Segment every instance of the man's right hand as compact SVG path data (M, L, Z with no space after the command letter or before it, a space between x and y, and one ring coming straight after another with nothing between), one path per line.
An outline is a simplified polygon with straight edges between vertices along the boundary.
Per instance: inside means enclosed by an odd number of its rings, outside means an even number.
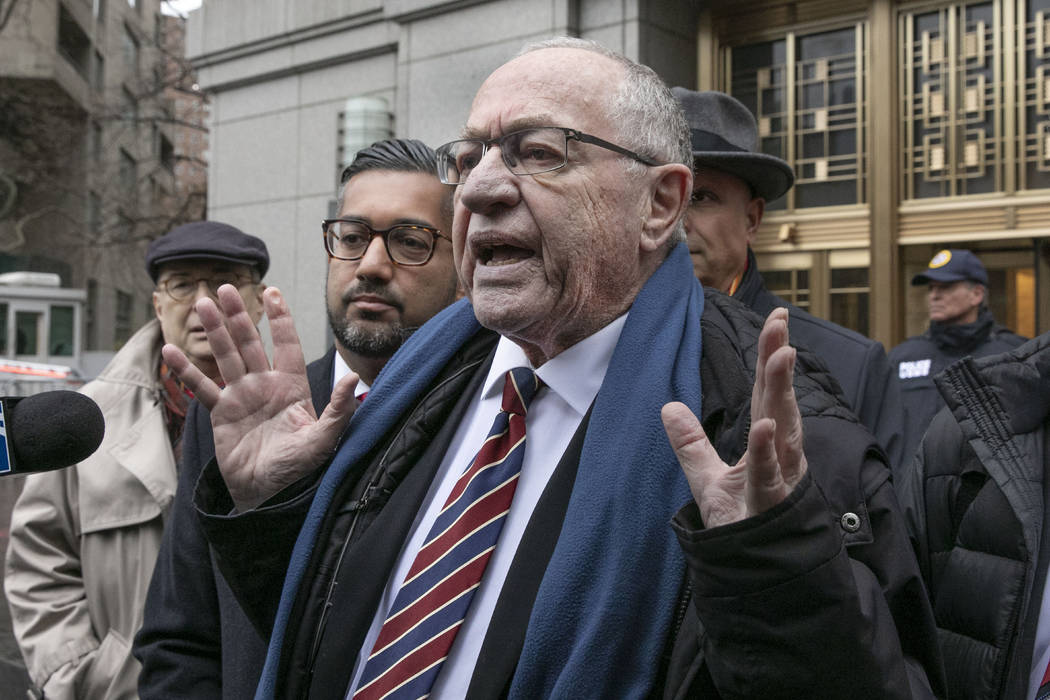
M233 285L224 285L218 289L219 305L209 298L198 300L196 308L226 387L222 388L202 373L178 348L168 343L162 350L163 359L210 412L218 464L238 512L254 508L288 485L311 473L329 459L357 404L353 394L359 377L351 372L334 387L330 402L318 419L314 411L301 347L290 312L278 289L269 286L262 295L274 345L272 369L257 329Z

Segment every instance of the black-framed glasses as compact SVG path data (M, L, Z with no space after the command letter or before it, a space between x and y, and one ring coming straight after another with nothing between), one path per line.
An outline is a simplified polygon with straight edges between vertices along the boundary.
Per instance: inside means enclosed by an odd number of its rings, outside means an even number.
M649 166L663 165L658 161L602 139L571 128L551 126L524 129L490 139L461 139L447 143L436 149L438 172L441 182L451 185L461 185L494 144L498 146L504 163L513 175L534 175L559 169L568 163L568 141L573 140L598 146L627 157Z
M388 255L395 264L407 266L425 265L432 257L438 237L452 241L437 229L418 225L399 225L383 230L374 229L362 220L348 218L340 219L326 219L322 221L322 231L326 251L329 256L336 259L352 261L361 259L365 254L374 236L381 236Z
M157 288L164 291L173 299L180 302L193 298L202 282L206 285L208 295L217 300L217 289L224 284L230 284L239 289L254 282L251 276L232 273L226 274L222 273L207 277L176 273L165 279L158 282Z

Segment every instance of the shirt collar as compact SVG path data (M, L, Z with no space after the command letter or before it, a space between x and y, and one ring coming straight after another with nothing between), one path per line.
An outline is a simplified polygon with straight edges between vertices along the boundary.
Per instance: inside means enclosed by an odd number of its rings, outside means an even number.
M540 379L579 414L584 415L598 393L627 317L625 313L605 327L562 352L542 365L536 372ZM492 364L484 384L482 398L489 398L502 392L504 374L515 367L532 367L523 350L511 340L501 336L496 349Z
M337 350L334 354L333 381L332 385L333 389L340 379L352 371ZM359 379L354 392L355 398L359 398L363 394L368 392L370 388L364 381Z

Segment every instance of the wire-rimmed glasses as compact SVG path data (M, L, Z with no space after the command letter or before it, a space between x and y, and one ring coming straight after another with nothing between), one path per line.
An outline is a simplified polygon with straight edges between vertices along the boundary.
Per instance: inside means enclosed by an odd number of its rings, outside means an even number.
M193 298L197 291L201 282L206 284L208 295L217 300L217 289L224 284L230 284L239 289L253 282L252 276L233 273L225 274L221 273L206 277L188 274L176 273L158 282L157 287L168 294L174 301L183 302Z
M649 166L659 166L660 162L599 138L571 128L550 126L523 129L492 139L473 138L456 140L445 144L436 149L439 179L445 184L454 185L462 184L493 144L498 146L504 163L514 175L534 175L563 168L568 163L568 141L573 140L598 146L627 157Z

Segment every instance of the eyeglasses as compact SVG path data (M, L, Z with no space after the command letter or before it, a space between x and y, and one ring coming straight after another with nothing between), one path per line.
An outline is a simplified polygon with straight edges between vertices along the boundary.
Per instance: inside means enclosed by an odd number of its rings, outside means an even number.
M417 266L426 264L432 258L437 238L451 239L444 235L437 229L425 226L413 225L400 225L378 231L359 219L326 219L322 221L322 229L325 246L328 255L333 258L351 261L362 259L373 238L378 235L382 237L388 255L395 264L406 266Z
M176 274L158 283L158 288L164 291L173 299L181 302L193 298L199 288L201 281L206 284L208 295L217 299L217 289L224 284L231 284L239 289L254 282L250 276L231 274L219 274L212 277L197 277L190 275Z
M598 146L633 159L648 166L659 166L660 162L599 138L566 127L537 127L516 131L493 139L462 139L447 143L436 149L439 179L445 184L454 185L462 184L482 159L493 144L498 145L503 161L513 175L534 175L559 169L568 163L568 141L573 140Z

